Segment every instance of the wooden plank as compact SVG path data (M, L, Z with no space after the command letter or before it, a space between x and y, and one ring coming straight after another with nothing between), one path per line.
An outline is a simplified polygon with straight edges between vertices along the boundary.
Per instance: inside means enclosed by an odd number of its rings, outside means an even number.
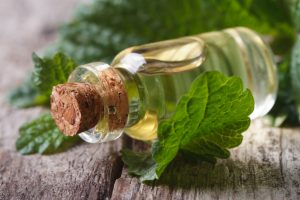
M120 145L114 141L113 143L90 145L86 144L78 146L67 152L50 156L41 156L37 155L29 156L21 156L15 153L7 151L0 151L0 199L105 199L110 197L112 189L115 179L119 177L121 172L122 164L119 156L112 152L118 152Z
M171 169L168 169L161 181L146 185L141 183L136 179L128 175L126 168L123 170L121 178L117 179L113 190L112 199L211 199L300 199L300 163L299 159L300 155L300 138L299 129L287 129L271 128L263 125L261 121L255 121L247 132L244 133L244 140L241 146L232 150L230 159L224 160L219 160L215 167L206 163L199 163L195 164L181 162L173 163Z
M118 153L122 145L120 141L103 144L84 144L77 146L66 152L54 155L48 156L33 155L29 156L22 156L17 153L15 149L15 143L18 133L18 129L24 122L29 121L39 115L43 110L39 108L21 110L10 107L5 101L5 94L15 85L19 84L23 77L27 74L27 70L32 66L30 59L31 52L35 51L54 39L56 34L56 29L63 19L70 15L79 0L45 0L41 1L29 0L25 0L21 2L17 0L11 0L0 3L0 23L2 28L1 32L0 45L1 70L0 77L0 199L87 199L109 199L115 179L119 177L121 172L122 164Z

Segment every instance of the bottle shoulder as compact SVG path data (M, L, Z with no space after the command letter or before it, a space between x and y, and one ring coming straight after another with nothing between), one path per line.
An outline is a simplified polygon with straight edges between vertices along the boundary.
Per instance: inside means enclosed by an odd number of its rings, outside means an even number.
M139 73L149 75L154 75L172 73L176 73L186 71L195 68L199 66L204 62L206 53L204 41L194 36L158 42L132 47L124 50L119 53L115 58L112 63L113 66L118 65L126 68L133 73Z

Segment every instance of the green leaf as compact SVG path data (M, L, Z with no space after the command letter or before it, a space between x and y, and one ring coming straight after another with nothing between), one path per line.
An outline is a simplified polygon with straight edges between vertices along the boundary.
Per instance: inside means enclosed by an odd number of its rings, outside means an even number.
M45 105L49 104L49 100L51 92L53 86L58 84L67 82L68 77L71 72L75 69L76 65L72 59L59 52L52 57L48 57L42 58L38 57L34 52L32 58L34 62L34 69L28 80L27 80L20 86L11 92L8 97L9 101L14 105L18 107L27 107L39 105Z
M47 103L49 98L43 95L39 95L37 89L33 83L32 80L31 75L30 78L24 81L23 84L11 91L8 95L8 101L13 105L20 108L24 108L33 106L38 105L43 105Z
M237 0L187 0L183 1L179 0L164 0L156 1L146 0L142 1L138 0L129 0L125 1L113 0L95 0L92 4L82 5L76 13L72 20L61 28L60 37L57 48L73 58L79 64L96 61L110 61L117 53L123 49L134 45L190 35L222 29L227 27L242 26L248 27L265 34L269 34L275 37L275 42L277 42L277 37L280 37L280 42L277 46L286 46L291 37L290 33L293 28L291 24L287 6L280 1L268 0L264 1L256 0L239 1Z
M250 123L249 115L251 114L254 108L254 101L250 91L243 88L243 84L240 78L236 77L227 77L219 72L206 72L198 77L193 83L188 93L181 98L177 105L176 110L172 117L159 123L158 132L158 140L153 143L152 148L152 157L146 156L141 159L141 153L135 154L127 151L123 153L123 157L131 157L124 162L129 166L130 172L140 177L141 180L151 180L159 178L172 160L176 157L180 150L188 153L208 161L215 162L216 158L228 158L230 154L228 149L238 146L242 141L242 137L241 133L249 127ZM147 163L152 163L145 170L133 167L140 161ZM145 162L146 158L154 160ZM155 170L152 169L155 165Z
M300 87L300 36L298 36L298 39L294 47L292 52L291 67L290 72L292 87L293 95L296 101L297 111L298 109L298 115L300 112L300 93L299 95Z
M69 137L62 134L57 128L55 123L50 114L45 114L32 121L23 125L19 130L20 134L16 142L16 147L18 151L22 154L30 154L35 153L46 154L50 154L60 152L65 150L69 148L78 143L79 137L77 136L73 137Z
M122 159L124 163L128 166L128 172L133 175L142 177L140 179L141 181L157 179L159 177L157 177L155 172L156 166L156 164L152 158L152 156L150 152L135 152L128 149L124 149L121 151L122 155Z
M289 6L289 7L291 11L291 15L294 22L296 28L299 33L300 29L300 0L285 0Z
M299 97L297 89L297 84L299 88L299 80L297 80L299 77L297 65L296 58L297 53L296 49L296 45L293 52L293 56L289 55L285 56L282 62L278 64L278 69L279 89L276 100L275 104L269 114L268 120L272 126L300 126L299 114L297 104L299 105ZM293 57L293 61L291 61L291 57Z
M275 54L281 55L285 54L290 51L292 47L295 40L295 31L292 18L291 18L289 6L285 0L251 0L249 6L249 12L255 16L257 20L259 20L262 22L267 22L268 26L272 26L274 29L268 28L267 32L262 31L270 36L272 34L272 40L271 45L272 49ZM254 30L261 31L254 28Z
M300 54L300 42L299 35L296 42L293 46L292 53L290 49L280 48L286 52L282 60L278 65L279 88L276 102L269 114L270 114L269 118L268 118L272 125L277 126L299 126L300 124L299 114L300 110L300 95L299 97L300 81L299 83L300 77L299 72L300 62L299 58ZM295 29L296 31L300 31L300 0L285 0L286 5L289 7L290 11L291 18L294 23ZM295 36L295 30L294 34Z
M73 60L63 54L59 52L58 52L51 58L46 58L48 57L43 58L43 59L39 57L34 53L33 52L32 58L34 62L34 70L32 78L35 85L37 89L39 94L42 95L49 97L51 93L52 89L52 87L58 84L67 82L68 77L71 72L75 69L76 65Z

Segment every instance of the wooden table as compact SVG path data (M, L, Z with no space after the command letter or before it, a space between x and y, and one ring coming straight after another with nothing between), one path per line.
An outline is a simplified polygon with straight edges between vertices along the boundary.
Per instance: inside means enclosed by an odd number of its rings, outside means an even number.
M117 141L103 144L82 144L73 148L66 152L49 156L34 155L22 156L16 152L14 144L21 124L34 118L43 111L39 108L21 110L10 107L5 101L5 93L24 78L31 65L30 56L31 52L41 48L54 39L56 34L57 24L68 17L78 1L72 0L46 0L42 1L26 0L21 1L15 0L6 1L0 0L0 22L1 26L0 39L0 56L1 60L0 87L0 199L116 199L255 199L300 199L300 129L281 129L264 126L260 120L253 122L251 128L244 134L245 138L241 146L232 150L232 155L230 159L218 161L217 166L212 166L206 163L198 164L182 164L173 166L161 182L148 185L140 183L137 179L128 175L127 170L123 165L119 155L119 150L124 147L137 148L136 143L124 138Z

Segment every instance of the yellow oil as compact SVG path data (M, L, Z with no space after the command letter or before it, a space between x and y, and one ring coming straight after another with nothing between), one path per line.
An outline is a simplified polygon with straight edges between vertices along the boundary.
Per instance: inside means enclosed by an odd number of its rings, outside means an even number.
M157 136L158 121L158 117L156 113L155 112L147 111L146 112L143 118L137 123L130 127L125 129L125 132L130 136L135 139L137 139L147 141L155 139Z

